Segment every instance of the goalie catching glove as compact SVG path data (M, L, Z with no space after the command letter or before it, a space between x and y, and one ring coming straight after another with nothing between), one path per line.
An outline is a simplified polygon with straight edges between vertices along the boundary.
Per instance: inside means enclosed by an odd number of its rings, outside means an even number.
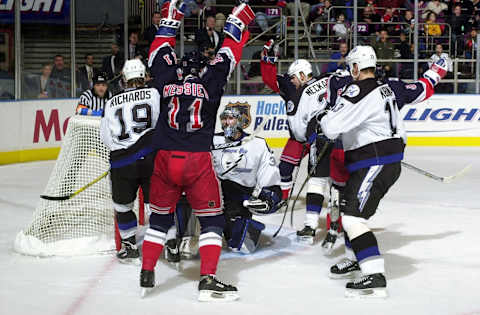
M255 18L255 14L252 10L248 4L242 2L239 6L235 7L232 12L228 17L225 23L224 32L230 36L234 40L238 43L242 40L242 33L246 26Z
M262 189L262 190L257 198L254 193L248 200L244 200L243 205L245 207L254 215L267 215L276 212L279 208L282 197L281 189L277 186L270 186Z
M428 79L430 83L434 86L438 84L440 80L444 78L446 75L450 66L451 62L452 62L450 58L441 58L434 63L433 63L429 70L428 70L423 74L424 78Z
M157 32L157 36L168 37L175 37L178 29L185 14L186 6L183 2L180 2L177 8L177 0L166 0L162 6L161 13L162 18L160 22L159 28Z

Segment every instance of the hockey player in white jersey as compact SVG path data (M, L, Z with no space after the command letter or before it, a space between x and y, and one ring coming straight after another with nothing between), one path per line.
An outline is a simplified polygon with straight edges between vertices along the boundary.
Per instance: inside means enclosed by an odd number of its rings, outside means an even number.
M309 173L313 167L315 167L314 174L310 179L307 185L307 200L305 220L303 229L297 232L297 237L299 241L309 244L313 244L318 226L319 218L325 198L328 194L331 183L329 179L330 157L332 146L331 144L318 162L315 160L317 155L316 147L309 147L310 143L307 138L308 130L314 120L315 115L324 109L327 104L324 98L328 80L328 75L323 75L317 78L312 76L312 66L307 60L299 59L291 64L288 70L288 74L291 81L300 92L298 102L290 102L287 106L287 117L292 138L298 142L303 144L306 148L302 149L305 153L309 151ZM288 155L297 156L301 158L301 154L291 152L287 147L282 154L283 159ZM280 172L284 172L285 165L279 165Z
M117 254L118 259L123 262L127 262L139 259L139 251L136 245L137 218L133 211L133 204L136 197L138 188L142 187L146 209L148 209L150 178L153 171L153 164L154 154L151 144L153 134L159 114L160 102L160 96L156 88L149 88L145 86L145 67L140 60L135 59L126 61L122 71L127 87L124 91L116 95L107 102L101 124L101 139L110 151L110 162L111 166L110 175L112 186L112 196L116 220L122 241L122 247Z
M265 228L264 224L253 219L251 215L267 215L277 211L282 200L282 195L280 185L280 176L273 153L269 148L263 138L255 137L247 141L242 141L248 134L243 131L244 117L236 107L229 107L220 114L223 132L215 135L213 140L214 148L212 152L215 172L220 180L224 197L226 224L224 235L228 245L232 250L241 252L245 254L251 253L257 248L260 235Z
M376 56L372 46L356 46L346 58L354 81L345 87L331 110L318 114L319 127L318 132L331 139L341 138L345 152L345 163L350 175L341 198L340 209L343 215L342 221L344 230L347 259L331 267L330 274L332 278L351 277L361 272L364 276L346 284L346 297L387 297L384 260L379 251L376 237L366 224L366 220L374 215L380 201L400 175L404 149L406 142L406 134L399 110L403 105L421 102L433 94L433 88L447 73L447 60L441 59L428 70L420 80L410 84L397 80L378 80L375 76Z

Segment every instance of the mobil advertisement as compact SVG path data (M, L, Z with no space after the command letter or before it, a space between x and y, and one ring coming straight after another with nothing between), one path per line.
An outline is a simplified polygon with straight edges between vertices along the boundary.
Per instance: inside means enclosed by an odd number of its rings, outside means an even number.
M408 134L408 145L434 145L467 146L480 145L480 95L435 95L426 101L415 105L405 106L401 112ZM259 127L264 120L268 120L262 131L258 132L259 136L266 138L272 147L282 147L289 136L285 102L278 96L243 96L227 96L222 99L221 110L226 107L239 107L250 123L246 130L251 133ZM221 129L219 121L217 123L217 131Z
M69 117L73 114L77 103L76 99L65 99L61 100L40 100L12 102L4 102L0 103L3 111L9 115L4 115L0 128L1 133L8 136L0 138L0 164L38 160L54 159L58 154L60 146L67 129Z

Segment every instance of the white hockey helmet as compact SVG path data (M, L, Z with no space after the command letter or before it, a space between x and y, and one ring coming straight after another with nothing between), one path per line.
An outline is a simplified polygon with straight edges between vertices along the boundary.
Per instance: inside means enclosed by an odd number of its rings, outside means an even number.
M142 61L138 59L132 59L126 61L123 68L123 75L125 79L127 82L130 80L137 78L145 79L146 68Z
M307 76L313 73L311 63L304 59L299 59L295 61L289 66L288 73L288 74L291 78L294 74L301 82L300 74L302 72L306 76Z
M376 63L377 59L374 49L370 46L363 46L359 45L350 51L346 58L346 61L350 69L350 73L352 73L354 64L358 64L358 70L362 70L367 68L376 67Z

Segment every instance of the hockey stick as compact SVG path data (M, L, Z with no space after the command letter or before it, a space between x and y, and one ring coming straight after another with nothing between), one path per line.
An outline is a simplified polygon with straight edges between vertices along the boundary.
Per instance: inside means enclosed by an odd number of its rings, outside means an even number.
M305 152L305 145L302 149L301 157L300 162L295 172L295 175L293 179L292 177L293 183L289 195L284 205L285 207L285 211L280 225L277 231L273 234L273 238L275 238L279 233L283 227L288 210L288 206L293 194L293 192L300 168L302 159Z
M462 176L470 170L471 166L472 165L468 165L463 169L454 175L442 177L435 175L431 173L406 162L402 161L401 164L406 168L414 171L420 174L430 178L437 181L444 183L450 183L457 178Z
M63 201L68 200L74 197L85 190L99 181L108 175L109 171L108 169L107 171L103 173L98 177L86 185L69 195L63 196L51 196L41 195L39 196L43 199L55 201Z
M309 180L312 176L319 162L323 157L323 156L327 150L331 142L327 140L320 151L317 155L315 163L312 167L307 176L307 177L300 188L290 210L291 212L291 224L293 227L293 211L296 203L301 193Z

